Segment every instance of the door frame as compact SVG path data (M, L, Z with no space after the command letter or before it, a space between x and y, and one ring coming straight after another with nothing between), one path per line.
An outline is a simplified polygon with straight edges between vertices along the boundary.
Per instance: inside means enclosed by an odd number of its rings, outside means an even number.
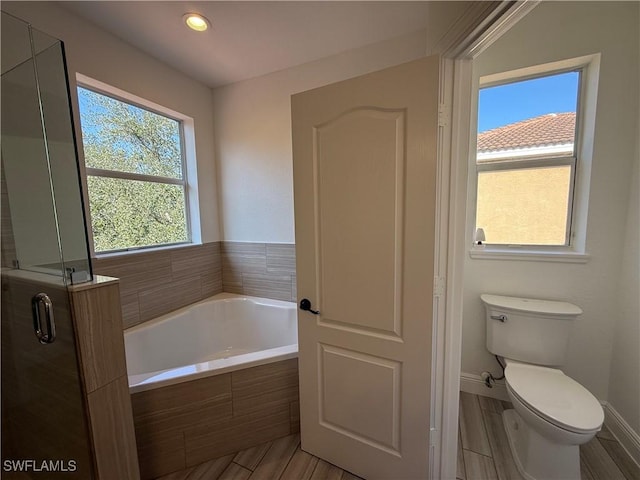
M460 375L461 366L463 313L462 309L464 274L463 267L468 241L465 237L467 205L467 177L470 154L476 149L471 143L476 122L471 117L475 95L472 74L473 60L538 5L540 0L497 2L474 2L456 24L438 43L432 52L441 54L441 76L440 80L436 207L436 233L434 259L433 325L432 392L431 404L430 463L429 479L456 479Z

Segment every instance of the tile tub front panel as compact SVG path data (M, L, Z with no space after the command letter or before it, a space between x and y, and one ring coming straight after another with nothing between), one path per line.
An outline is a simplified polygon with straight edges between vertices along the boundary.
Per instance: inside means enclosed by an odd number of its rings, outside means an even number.
M270 441L299 431L298 382L297 358L282 361L132 394L132 401L142 479L153 478Z
M296 301L295 244L287 244L255 243L235 242L222 242L221 248L222 262L222 275L223 291L228 292L288 301Z

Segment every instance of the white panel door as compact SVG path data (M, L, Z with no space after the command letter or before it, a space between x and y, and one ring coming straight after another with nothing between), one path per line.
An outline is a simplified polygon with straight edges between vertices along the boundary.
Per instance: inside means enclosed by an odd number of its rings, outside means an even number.
M426 479L428 472L433 272L434 263L435 207L439 58L430 57L292 96L292 113L298 297L310 299L312 309L320 312L299 311L299 352L302 449L367 479Z

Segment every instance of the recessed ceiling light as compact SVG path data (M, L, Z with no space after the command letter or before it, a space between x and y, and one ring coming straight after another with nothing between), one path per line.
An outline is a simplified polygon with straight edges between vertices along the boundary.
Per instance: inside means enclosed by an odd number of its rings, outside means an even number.
M208 19L201 15L196 13L187 13L183 15L183 19L186 25L190 28L196 31L205 31L209 27L210 23Z

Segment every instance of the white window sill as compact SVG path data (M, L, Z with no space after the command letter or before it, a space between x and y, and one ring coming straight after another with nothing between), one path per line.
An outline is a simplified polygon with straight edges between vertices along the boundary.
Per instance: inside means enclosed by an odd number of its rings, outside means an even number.
M139 247L126 250L120 250L94 253L93 258L107 258L140 254L148 253L150 252L167 251L201 245L201 243L189 242L182 242L173 244L145 247Z
M583 264L588 262L590 258L588 254L569 251L554 251L542 250L518 249L477 248L470 249L469 254L472 259L488 260L500 260L523 261L571 263L579 263Z

